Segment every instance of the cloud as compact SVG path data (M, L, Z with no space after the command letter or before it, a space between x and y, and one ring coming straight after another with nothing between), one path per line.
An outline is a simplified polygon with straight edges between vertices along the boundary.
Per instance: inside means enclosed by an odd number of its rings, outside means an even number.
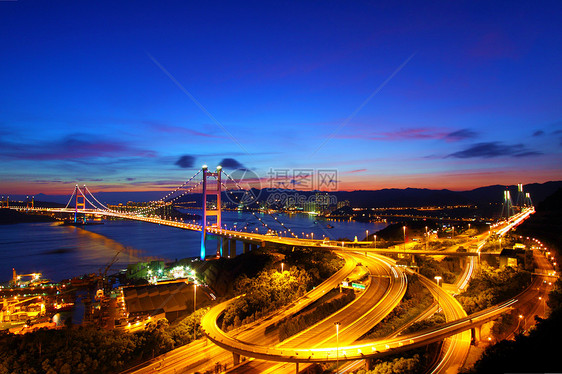
M146 125L150 126L152 130L159 132L167 133L172 134L183 134L193 136L215 138L221 138L222 136L213 135L188 128L177 126L165 124L157 121L152 121L146 120L148 121L143 121Z
M544 135L544 131L542 130L538 130L534 132L533 135L535 137Z
M480 143L474 144L464 150L450 154L445 157L462 158L491 158L503 156L524 157L539 155L543 153L527 150L524 145L520 144L509 145L505 145L500 142L484 142Z
M476 138L478 135L475 131L468 129L461 129L456 131L455 131L445 135L445 140L450 141L460 141L460 140Z
M242 169L246 170L247 168L242 164L238 161L232 158L225 158L219 163L223 168L228 169Z
M127 176L126 181L132 181L136 180L136 178L128 177Z
M349 171L346 173L359 173L367 171L367 169L365 168L361 169L358 169Z
M102 138L97 138L91 135L81 134L71 134L59 140L39 142L31 144L4 142L0 142L0 157L14 158L18 159L43 161L48 160L69 160L88 159L102 157L156 157L156 152L150 150L138 149L127 144L122 141L107 140Z
M194 156L188 155L182 155L175 163L175 165L177 165L181 168L191 168L194 166L195 158Z
M370 137L371 140L398 140L421 139L433 139L442 138L443 134L434 130L430 128L410 128L408 129L401 129L397 131L391 132L386 132L375 134Z
M350 134L340 135L341 138L358 138L379 141L392 141L415 140L444 139L449 142L453 142L468 139L476 138L478 135L475 131L468 129L462 129L451 132L446 132L443 130L432 128L426 128L421 127L417 128L412 128L400 129L395 131L375 133L364 135L366 134Z

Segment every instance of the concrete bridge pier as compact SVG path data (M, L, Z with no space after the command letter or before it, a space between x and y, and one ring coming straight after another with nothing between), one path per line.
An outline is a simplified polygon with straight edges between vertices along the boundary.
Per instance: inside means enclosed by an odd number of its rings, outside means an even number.
M232 239L230 239L229 250L229 257L232 258L236 257L236 240Z
M366 360L365 358L366 370L373 370L375 365L375 359L370 358L367 358Z
M250 243L246 242L243 242L243 252L244 254L249 252L250 250Z
M233 351L233 365L235 366L239 364L240 362L240 354L234 353Z
M299 372L299 364L297 361L296 366L296 374L300 373Z
M224 237L220 238L218 240L220 244L220 257L229 256L229 243L228 238Z
M256 244L251 244L250 249L252 251L254 251L258 249L258 245Z
M222 238L217 236L217 240L216 255L220 257L222 257L222 253L223 247Z
M482 325L478 325L480 326L476 326L471 329L473 338L474 346L478 346L478 345L481 340L481 331Z

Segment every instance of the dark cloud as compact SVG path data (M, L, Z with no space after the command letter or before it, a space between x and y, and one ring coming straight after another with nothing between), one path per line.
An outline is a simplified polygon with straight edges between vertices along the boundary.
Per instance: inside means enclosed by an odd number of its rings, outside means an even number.
M238 161L232 158L225 158L218 164L221 165L223 168L228 169L246 169L246 167Z
M132 181L136 180L136 178L128 177L125 179L128 181Z
M464 150L450 154L446 157L463 158L491 158L503 156L524 157L540 155L540 152L527 150L524 145L520 144L508 145L503 144L500 142L484 142L482 143L478 143L471 146Z
M182 155L175 163L175 165L177 165L181 168L191 168L194 166L195 158L194 156L188 155Z
M527 151L525 152L517 153L512 156L517 157L522 157L535 156L543 154L541 152L533 151Z
M477 137L478 135L475 131L468 129L462 129L455 131L445 135L445 139L448 141L458 141L466 139L472 139Z
M535 137L544 135L544 131L540 130L538 130L534 132L533 135Z
M0 157L5 157L29 160L67 160L90 159L100 157L156 157L156 152L149 150L136 149L122 141L116 141L99 138L84 134L73 134L56 141L48 141L29 144L20 143L0 142Z

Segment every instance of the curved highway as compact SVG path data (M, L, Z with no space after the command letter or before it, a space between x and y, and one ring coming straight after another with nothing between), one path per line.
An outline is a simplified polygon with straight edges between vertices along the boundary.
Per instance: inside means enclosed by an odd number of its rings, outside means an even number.
M318 357L317 361L326 361L326 357L332 357L327 360L336 360L336 330L334 326L335 321L340 322L341 326L338 336L341 346L352 343L378 323L399 303L405 293L407 282L405 274L401 270L394 266L390 260L378 255L367 257L361 254L355 254L369 270L372 276L371 283L362 295L347 306L329 317L297 335L273 347L259 345L233 338L218 328L216 321L232 300L218 305L211 309L202 320L202 326L207 336L217 345L241 355L273 361L292 362L311 362L308 356ZM382 295L380 287L376 283L380 284L389 282ZM377 283L377 276L382 276L381 280ZM312 351L309 347L315 347ZM299 348L303 346L308 348Z
M135 373L139 374L150 373L156 370L163 373L169 372L173 373L181 371L193 372L198 370L203 371L213 366L215 362L226 362L232 360L232 353L212 344L198 340L187 345L176 349L157 358L144 367L129 370L124 373ZM320 298L327 292L336 287L349 276L356 267L357 263L355 259L351 254L344 252L337 252L345 261L344 266L329 278L302 297L271 315L232 331L228 334L246 341L262 341L266 335L266 329L286 316L294 314Z

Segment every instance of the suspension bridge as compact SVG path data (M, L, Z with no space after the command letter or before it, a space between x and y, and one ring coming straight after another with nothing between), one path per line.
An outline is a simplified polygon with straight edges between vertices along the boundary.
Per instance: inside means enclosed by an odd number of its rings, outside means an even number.
M18 210L68 214L73 216L74 223L78 224L86 215L112 217L145 222L194 231L201 232L200 257L203 261L207 255L208 235L216 239L216 257L236 257L237 241L242 243L244 253L272 243L297 247L320 247L336 249L351 248L384 254L411 254L444 255L443 251L401 250L372 247L373 242L369 241L344 242L331 240L327 237L316 239L301 238L274 214L267 211L273 220L269 224L253 210L248 210L267 231L266 233L247 231L242 228L227 228L221 221L223 206L223 197L227 197L230 203L240 208L247 207L258 200L252 189L242 187L243 179L237 180L219 166L212 172L205 164L197 173L160 199L132 208L125 209L107 205L99 201L86 186L80 187L76 185L65 207L57 208L35 207L33 199L27 201L25 206L12 205L7 207ZM162 216L156 213L185 200L188 195L201 196L201 219L188 222L183 219ZM534 210L528 194L517 198L524 203L519 213L514 212L509 192L504 193L504 210L507 218L496 233L501 236L527 218ZM476 253L468 251L446 253L453 256L476 256ZM522 185L518 185L519 193L523 194Z

